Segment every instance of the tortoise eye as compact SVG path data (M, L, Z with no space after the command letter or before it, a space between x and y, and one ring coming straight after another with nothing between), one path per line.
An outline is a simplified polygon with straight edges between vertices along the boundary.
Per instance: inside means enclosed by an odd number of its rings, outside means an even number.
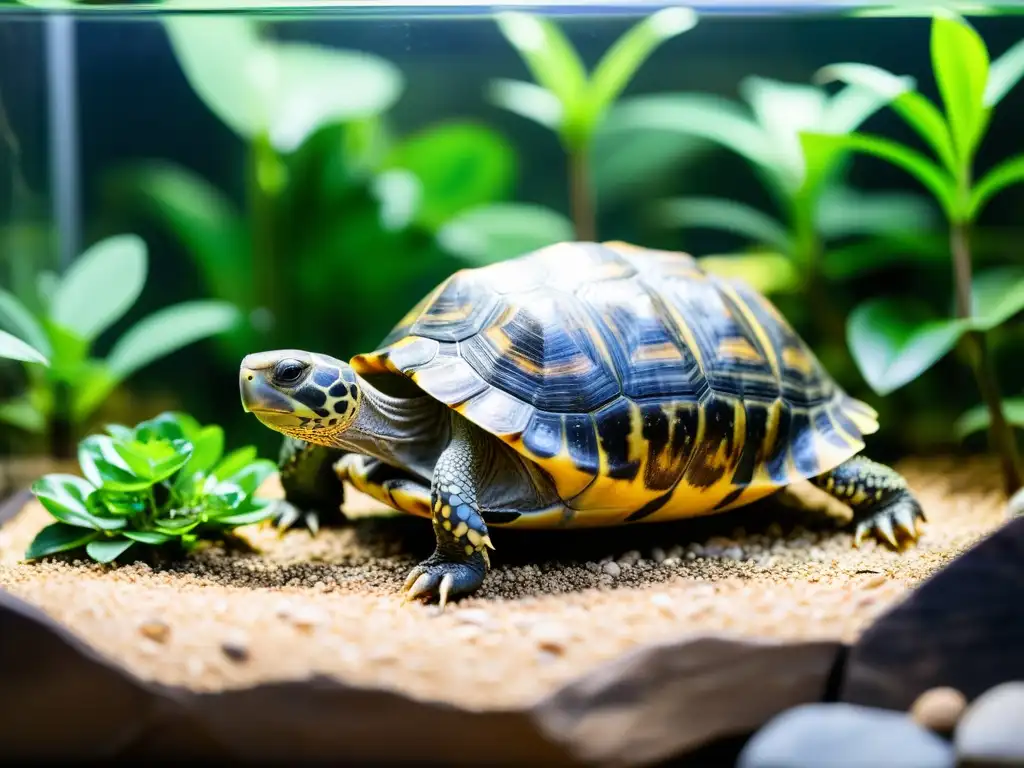
M303 372L304 368L303 364L299 361L294 359L286 359L279 362L274 369L274 378L279 382L283 384L292 384L298 381Z

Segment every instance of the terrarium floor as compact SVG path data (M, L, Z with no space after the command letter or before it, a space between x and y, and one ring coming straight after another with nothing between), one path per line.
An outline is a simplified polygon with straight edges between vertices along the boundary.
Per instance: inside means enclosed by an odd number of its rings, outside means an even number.
M802 527L797 516L770 503L726 516L687 523L580 533L515 533L496 531L492 571L479 594L455 603L441 614L435 606L401 602L398 591L409 568L433 549L429 523L413 518L380 515L373 502L350 492L350 509L361 517L346 527L323 529L316 538L299 529L279 537L267 527L250 527L242 533L260 552L230 552L216 546L179 562L109 566L68 559L28 564L19 561L33 535L51 519L34 500L0 531L0 587L44 610L100 651L145 679L207 691L327 673L357 685L393 688L415 696L479 708L524 706L600 663L639 645L707 633L752 638L854 641L860 632L919 582L1003 522L1005 501L991 461L910 460L899 466L922 501L930 520L918 546L898 554L870 541L855 550L849 531Z

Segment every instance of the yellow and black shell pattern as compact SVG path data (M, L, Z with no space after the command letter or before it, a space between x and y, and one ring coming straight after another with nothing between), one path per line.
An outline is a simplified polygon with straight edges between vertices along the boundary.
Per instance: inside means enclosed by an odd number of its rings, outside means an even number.
M393 373L411 378L419 387L547 470L570 514L522 515L515 526L592 526L699 516L744 505L793 482L827 471L863 449L863 436L879 429L875 410L843 392L774 306L744 282L707 274L689 254L645 249L619 242L564 242L495 264L456 272L414 307L374 352L353 357L352 366L362 375Z

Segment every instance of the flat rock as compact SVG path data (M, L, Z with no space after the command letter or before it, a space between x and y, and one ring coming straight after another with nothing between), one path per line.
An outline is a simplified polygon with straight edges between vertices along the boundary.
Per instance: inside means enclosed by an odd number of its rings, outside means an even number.
M1024 766L1024 681L1016 681L999 685L978 697L963 715L955 731L954 742L962 765L979 766Z
M946 685L961 691L969 702L991 688L1005 682L1024 679L1024 527L1024 518L1016 518L994 531L918 586L905 600L880 616L861 636L851 649L838 696L840 701L903 711L909 710L918 697L929 689Z
M906 714L841 703L802 705L776 716L751 738L740 754L736 768L864 768L868 766L885 766L889 768L952 768L956 763L953 747L945 740L913 722Z

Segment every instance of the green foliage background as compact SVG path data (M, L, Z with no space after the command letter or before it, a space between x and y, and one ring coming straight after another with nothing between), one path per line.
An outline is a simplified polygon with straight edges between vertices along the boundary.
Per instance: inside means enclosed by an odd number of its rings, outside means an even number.
M134 372L80 428L116 421L133 424L169 408L185 410L272 456L279 440L239 408L235 370L242 354L271 347L308 347L344 357L372 347L419 298L452 270L499 259L573 235L581 215L591 214L597 237L692 252L713 268L740 273L768 292L848 391L879 408L883 427L869 447L876 457L984 449L977 387L957 348L904 386L881 395L872 389L850 349L846 325L866 300L884 299L918 307L923 316L950 316L952 277L945 214L913 176L875 157L855 154L813 207L803 200L795 130L824 131L842 84L814 82L821 68L844 61L868 64L912 80L916 89L941 104L932 69L929 17L803 14L667 16L668 27L641 23L646 14L575 13L550 19L539 28L552 60L531 54L531 22L520 16L427 17L397 14L351 16L323 14L100 18L78 25L85 245L130 231L148 244L149 276L137 301L94 341L101 357L132 324L159 309L195 299L226 301L238 309L245 322L175 351ZM2 142L8 172L0 198L0 272L4 286L20 296L34 290L39 275L56 267L49 210L43 63L39 20L0 18L0 77L0 100L16 143ZM989 203L972 228L975 267L1019 267L1021 188L1010 188ZM976 160L985 171L1020 151L1021 88L1002 99ZM1015 310L989 335L990 348L1004 397L1020 395L1024 378L1016 364L1023 337ZM996 58L1024 37L1022 17L997 11L969 18ZM844 127L928 149L892 109L880 103ZM8 452L46 451L45 439L8 428ZM27 366L0 366L0 384L11 397L22 387ZM582 167L589 196L582 214L570 193ZM1011 402L1006 415L1019 422L1024 410Z

